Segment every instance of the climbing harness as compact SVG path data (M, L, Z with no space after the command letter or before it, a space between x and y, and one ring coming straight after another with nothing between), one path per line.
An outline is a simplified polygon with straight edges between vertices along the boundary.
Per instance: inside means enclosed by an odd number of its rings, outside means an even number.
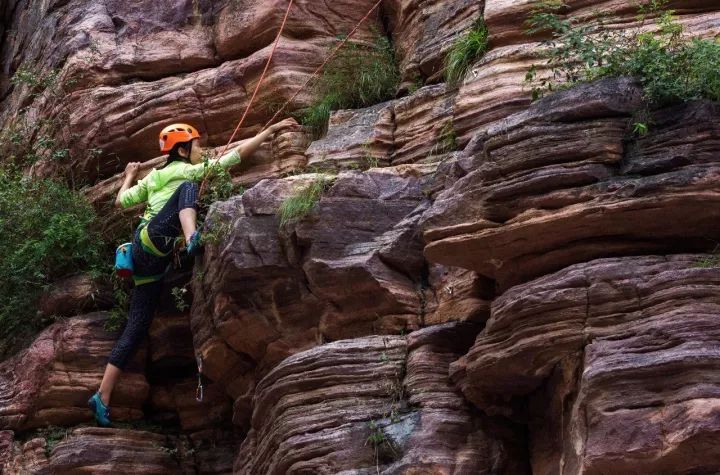
M202 373L203 363L201 355L196 355L196 359L198 370L198 383L196 391L196 402L202 402L204 398L204 388L202 382Z
M384 0L378 0L366 14L323 62L300 87L282 106L262 128L261 130L265 130L285 109L310 83L322 70L326 65L358 30L361 25ZM261 84L264 78L274 54L287 20L293 1L294 0L290 0L289 4L279 30L269 57L251 98L241 118L227 143L219 156L223 156L232 142L245 119L255 98ZM199 192L199 196L203 195L206 184L207 177L202 180Z

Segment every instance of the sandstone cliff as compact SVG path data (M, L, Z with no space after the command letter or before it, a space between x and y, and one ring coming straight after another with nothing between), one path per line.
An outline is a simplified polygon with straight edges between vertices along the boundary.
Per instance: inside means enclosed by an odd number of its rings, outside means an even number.
M207 221L221 231L191 267L171 274L148 339L134 358L113 397L114 428L96 428L84 403L96 388L117 333L106 329L113 293L81 274L58 281L40 300L39 312L58 317L26 348L0 363L0 466L2 473L391 474L553 474L718 473L720 464L720 269L714 252L720 235L720 104L704 99L647 109L641 85L632 77L610 78L570 88L533 102L525 76L545 47L542 34L528 35L524 21L538 2L502 0L385 0L355 39L370 44L377 33L391 39L401 77L395 98L368 107L333 112L326 135L314 140L302 126L286 130L230 172L246 191L212 206ZM22 123L67 145L67 157L41 159L25 170L28 175L62 177L81 189L102 216L105 231L119 234L132 227L137 209L122 213L110 209L126 162L145 161L143 174L164 161L156 153L158 129L178 119L199 125L209 147L224 146L258 82L287 3L273 0L179 1L9 0L0 7L0 129L6 131ZM323 2L297 0L263 86L240 136L254 134L309 76L339 36L346 34L376 2L366 0ZM489 48L456 87L443 81L443 61L453 43L481 17L489 29ZM562 15L582 24L602 10L609 30L645 28L628 2L568 0ZM709 0L670 3L689 37L716 38L720 33L720 7ZM308 216L281 223L281 205L300 190L321 182L322 194ZM53 72L46 89L11 80L19 71ZM206 398L195 401L196 355L202 358ZM316 92L310 87L289 106L290 113L311 104ZM643 134L632 133L639 116L652 126ZM187 306L177 304L172 289L185 289Z

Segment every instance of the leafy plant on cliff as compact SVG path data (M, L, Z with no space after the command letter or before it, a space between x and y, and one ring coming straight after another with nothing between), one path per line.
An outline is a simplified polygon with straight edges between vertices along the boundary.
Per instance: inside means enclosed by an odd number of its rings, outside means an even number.
M312 181L311 183L298 189L296 193L284 200L279 209L280 225L284 225L291 221L301 219L310 213L317 203L325 190L331 186L332 180L325 176L320 176Z
M2 244L0 258L0 356L12 350L26 338L49 322L34 313L34 305L41 291L53 280L81 270L101 269L104 258L104 245L96 231L96 215L91 205L78 193L71 190L63 184L49 180L33 180L7 168L0 168L0 240Z
M377 34L375 43L370 45L353 42L347 42L339 51L336 57L329 62L315 85L315 94L317 98L300 116L302 124L309 127L316 139L325 133L331 110L366 107L393 98L399 85L400 75L392 45L386 37Z
M82 104L77 104L72 108L66 107L66 101L71 87L77 83L77 79L63 78L60 69L45 71L38 65L24 65L16 70L10 81L15 88L23 88L21 94L31 102L13 115L7 117L0 133L0 148L3 152L0 161L6 165L10 164L21 167L27 167L41 160L57 165L57 161L66 163L72 158L78 162L93 162L98 164L103 151L97 148L80 147L76 146L79 134L70 127L72 110L82 109ZM73 167L57 167L69 182L74 182ZM72 150L75 156L71 157Z
M37 434L45 439L46 444L45 449L45 455L49 457L52 451L58 443L64 440L67 436L69 432L69 429L56 426L50 425L48 426L37 430Z
M487 52L489 44L488 39L489 33L483 17L480 17L473 25L471 29L461 37L456 40L445 59L445 78L447 83L452 86L458 85L464 78L472 64L479 59Z
M652 0L639 8L638 18L641 28L629 29L610 29L604 17L600 15L582 24L562 16L568 7L561 1L553 0L544 2L532 13L527 22L529 34L544 32L552 37L544 42L546 66L551 75L538 75L538 65L533 65L526 78L533 88L533 99L539 98L543 93L605 77L624 76L636 77L643 86L646 99L649 103L660 106L676 102L703 98L720 101L720 77L717 73L720 67L720 44L717 40L701 39L688 39L683 36L683 26L676 21L673 10L666 9L667 0ZM655 18L657 23L654 31L644 31L650 18Z
M244 187L234 184L232 180L232 175L223 167L217 163L211 164L210 159L214 158L212 150L204 150L202 157L204 165L204 176L205 186L204 193L200 199L200 207L206 209L213 203L219 201L224 201L235 195L244 193Z

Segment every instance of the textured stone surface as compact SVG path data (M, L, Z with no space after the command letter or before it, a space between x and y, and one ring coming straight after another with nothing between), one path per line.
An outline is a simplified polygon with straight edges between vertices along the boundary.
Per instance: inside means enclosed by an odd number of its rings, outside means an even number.
M430 261L472 269L496 280L502 288L561 268L567 265L601 256L641 253L664 250L710 250L718 236L716 207L711 204L718 201L715 183L719 170L717 160L720 144L716 139L719 110L717 104L701 102L658 111L654 115L650 132L641 139L633 139L630 132L633 112L639 107L640 92L628 81L609 80L576 88L540 101L526 112L517 114L481 133L483 163L440 195L425 217L426 255Z
M475 0L453 0L440 2L432 0L390 0L383 3L390 20L390 26L396 46L404 87L408 87L427 78L431 82L438 82L442 76L444 59L454 40L465 32L482 13L484 2Z
M425 199L422 190L428 169L406 166L361 173L342 173L333 183L307 218L280 228L275 213L284 199L316 177L312 175L262 182L237 199L221 204L218 215L210 219L229 223L231 230L227 239L206 249L203 279L195 284L192 320L195 347L205 358L208 374L213 380L224 383L236 401L235 417L237 422L248 416L249 403L258 370L261 376L287 356L326 341L378 333L395 333L419 327L425 314L424 263L415 226Z
M4 473L8 475L18 475L27 473L40 474L52 474L93 473L106 474L115 473L170 474L194 473L193 464L184 462L187 455L187 448L175 438L149 432L123 429L95 428L80 428L68 432L52 449L50 453L46 455L47 447L46 439L36 438L15 447L12 460L6 465Z
M437 162L447 157L456 147L452 117L454 93L443 85L423 87L410 96L362 109L338 111L331 116L327 135L311 144L307 151L309 167L330 170L358 168L363 169L379 166Z
M74 0L50 5L19 2L10 20L20 34L7 35L0 52L4 64L2 82L3 112L0 123L4 123L29 104L28 117L57 118L63 124L59 133L68 138L72 132L70 170L76 179L92 181L98 177L107 177L122 169L124 163L155 155L157 131L165 125L179 120L197 123L208 136L210 144L219 145L228 139L259 78L278 28L284 6L260 1L214 5L210 2L168 1L158 5L147 2L129 4ZM322 60L337 36L348 32L374 3L369 1L328 7L321 3L305 1L297 2L252 111L240 136L251 134L271 116L277 105L288 99ZM60 101L49 92L34 98L29 86L10 88L9 77L21 66L39 71L60 70L58 86L63 85ZM362 25L355 38L364 41L383 29L376 15ZM291 110L308 103L313 92L307 89L289 106ZM87 151L101 149L101 158Z
M107 314L99 313L70 319L53 325L44 331L29 348L0 364L0 428L21 430L49 425L71 425L92 420L92 414L85 403L99 385L107 358L119 334L106 332L103 327ZM118 420L138 419L142 417L141 407L147 396L149 387L142 372L145 351L141 350L128 367L113 395L113 419Z
M520 437L507 428L501 429L493 421L473 414L448 382L446 367L471 341L477 330L470 326L450 324L413 333L407 339L400 337L371 337L334 342L290 357L268 374L259 384L254 406L252 429L240 450L235 467L237 474L277 474L303 471L311 473L403 473L481 473L491 470L495 473L525 473L518 442ZM441 440L436 436L446 434Z
M486 0L484 14L490 35L490 49L487 54L473 65L459 89L455 99L453 121L460 145L464 147L476 131L525 109L530 104L532 86L525 83L525 77L531 66L536 65L538 79L550 74L546 65L546 60L540 56L543 46L538 41L542 38L527 36L525 21L537 2L533 0ZM635 3L616 0L593 2L582 0L565 1L567 8L562 13L574 18L580 23L589 20L599 12L604 14L604 21L609 28L627 29L640 26L637 21L637 7ZM715 5L707 0L699 0L694 2L670 2L670 8L674 8L678 14L677 20L683 25L687 36L713 38L720 34L720 16ZM648 30L655 27L650 20L642 27Z
M389 165L392 157L393 145L393 130L395 126L393 119L393 101L358 110L343 110L335 112L331 115L327 134L321 139L311 143L307 150L308 166L322 170L333 170L352 167L365 168Z
M65 278L53 284L49 291L45 292L38 303L38 309L43 315L61 317L73 316L95 310L106 310L113 306L114 300L111 289L104 283L94 280L85 273Z
M525 22L538 3L533 0L486 0L485 5L484 16L490 32L490 40L494 46L505 46L511 44L523 43L528 41ZM597 17L598 12L602 13L607 27L613 29L629 29L638 25L638 4L621 0L602 0L598 1L576 0L567 0L561 13L566 16L580 23ZM688 33L694 36L715 36L720 28L720 19L717 12L712 11L717 5L711 0L697 0L689 2L676 0L668 2L668 8L675 10L681 22L687 25Z
M718 320L720 275L719 269L698 267L705 255L679 255L602 259L580 264L512 288L493 302L491 318L467 355L451 365L451 374L471 401L489 411L509 411L503 401L533 393L530 406L532 444L539 448L533 455L534 473L555 473L563 467L570 473L713 473L720 469L720 381L717 377L720 360L720 324Z

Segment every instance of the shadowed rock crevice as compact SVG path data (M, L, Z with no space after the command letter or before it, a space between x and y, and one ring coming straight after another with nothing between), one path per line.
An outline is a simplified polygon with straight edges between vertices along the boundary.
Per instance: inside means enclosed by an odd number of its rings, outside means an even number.
M406 470L453 471L460 473L478 473L492 468L495 473L526 473L521 458L521 435L468 408L448 384L446 368L448 364L470 345L478 329L470 325L451 323L416 332L407 337L371 337L335 342L290 357L268 374L258 385L254 407L253 426L238 455L235 469L241 473L286 473L302 469L314 472L351 473L402 473ZM442 442L435 437L437 433L449 434Z
M486 410L528 419L533 445L533 468L539 473L550 473L562 462L572 472L601 473L621 466L623 472L646 470L676 473L689 465L701 472L718 468L720 460L711 456L693 460L692 453L717 445L718 383L712 373L719 363L717 343L717 268L700 268L701 254L603 259L577 265L512 288L494 301L491 318L468 354L451 365L451 375L469 399ZM502 402L512 396L528 397L529 413L525 416Z

